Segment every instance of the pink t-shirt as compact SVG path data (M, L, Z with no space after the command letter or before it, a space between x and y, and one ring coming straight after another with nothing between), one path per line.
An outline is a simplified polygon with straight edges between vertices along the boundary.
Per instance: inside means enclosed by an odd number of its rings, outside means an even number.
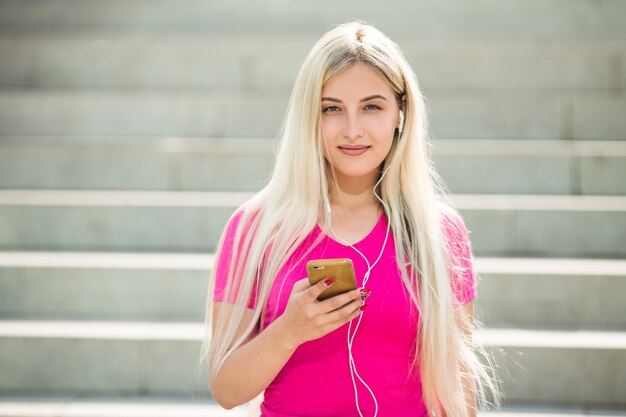
M396 263L393 235L391 229L382 257L371 272L366 287L373 290L367 299L368 309L363 312L361 321L352 346L352 353L357 371L376 396L379 417L399 417L428 415L422 397L421 381L418 374L408 375L409 364L413 356L412 348L417 332L418 313L405 292ZM348 323L320 338L300 345L270 385L266 388L261 406L262 417L331 416L359 417L355 402L354 389L350 372L347 342ZM354 264L358 288L363 286L363 277L367 269L364 259L355 250L336 241L325 235L323 241L298 263L291 274L286 274L304 251L322 231L317 225L277 276L269 296L264 328L283 313L295 282L306 277L306 262L313 259L350 258ZM451 276L451 284L459 305L476 299L476 291L470 242L467 230L461 217L454 214L444 216L446 235L455 255L466 271L458 279ZM241 208L226 227L224 249L216 265L215 301L223 301L226 276L225 269L233 247L232 234L241 214ZM369 234L354 246L365 255L371 264L378 258L387 230L387 217L383 214ZM355 375L354 379L358 390L359 406L364 417L374 416L375 405L370 393ZM352 320L352 335L358 321L358 317ZM248 306L253 307L257 301L254 294Z

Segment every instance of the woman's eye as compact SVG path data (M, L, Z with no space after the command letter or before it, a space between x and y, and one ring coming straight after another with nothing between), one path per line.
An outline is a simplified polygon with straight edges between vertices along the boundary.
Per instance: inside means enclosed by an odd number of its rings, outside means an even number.
M370 104L371 105L367 105L366 108L370 109L368 108L376 109L374 110L380 109L380 107L376 105Z
M336 106L330 106L325 108L324 107L323 112L333 112L336 110L330 111L329 110L333 109L337 109L338 111L338 107Z

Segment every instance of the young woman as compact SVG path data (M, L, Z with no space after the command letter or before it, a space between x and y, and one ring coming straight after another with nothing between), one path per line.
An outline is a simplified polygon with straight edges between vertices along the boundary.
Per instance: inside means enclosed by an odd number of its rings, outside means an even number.
M485 350L472 344L473 310L476 288L469 237L464 222L453 206L430 159L425 102L415 75L398 46L374 27L360 22L348 22L329 31L314 46L298 73L284 124L276 164L268 185L233 213L220 240L210 278L207 305L207 336L203 344L201 362L207 360L211 393L220 406L229 409L247 402L264 393L260 414L265 417L326 416L476 416L477 402L487 403L487 393L497 406L499 395L490 363L477 360ZM320 302L317 298L333 280L309 285L305 265L311 259L351 258L354 264L358 288Z

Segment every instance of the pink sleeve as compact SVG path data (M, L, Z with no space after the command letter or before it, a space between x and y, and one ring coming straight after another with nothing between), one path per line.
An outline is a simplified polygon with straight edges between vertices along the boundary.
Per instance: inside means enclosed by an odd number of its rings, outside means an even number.
M236 229L239 224L244 211L240 208L231 218L227 224L223 233L223 242L221 251L217 257L214 264L215 271L215 283L213 301L218 301L223 302L225 298L225 290L228 277L228 270L234 252L233 249ZM251 298L248 304L248 308L255 309L257 296L256 286L254 285ZM233 304L238 291L239 283L236 284L234 291L227 300ZM243 243L240 240L238 250L236 251L237 257L241 256Z
M453 256L453 261L457 269L452 272L451 283L453 291L456 296L458 304L464 304L476 299L477 294L474 269L473 268L473 258L469 233L461 216L457 213L453 211L448 214L444 214L444 229L447 240Z

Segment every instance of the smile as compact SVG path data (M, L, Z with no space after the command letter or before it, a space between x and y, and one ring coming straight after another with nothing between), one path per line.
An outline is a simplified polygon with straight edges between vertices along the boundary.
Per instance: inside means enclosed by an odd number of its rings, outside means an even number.
M368 146L362 146L358 147L351 147L353 148L345 147L339 147L340 150L345 154L351 156L358 156L366 152L370 147Z

